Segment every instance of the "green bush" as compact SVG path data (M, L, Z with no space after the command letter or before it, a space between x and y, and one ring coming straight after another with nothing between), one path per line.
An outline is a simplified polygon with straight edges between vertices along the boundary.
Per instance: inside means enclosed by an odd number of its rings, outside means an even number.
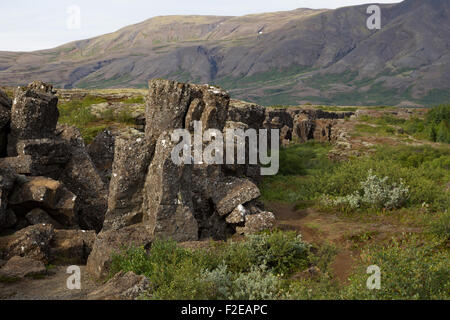
M448 250L438 250L440 242L424 243L416 238L412 237L399 241L394 241L388 247L373 246L361 254L364 258L363 262L364 268L362 268L350 278L350 284L342 291L341 296L346 299L381 299L386 300L409 299L450 299L450 270L447 265L450 258ZM370 265L377 265L381 270L381 290L368 290L366 284L368 276L364 271Z
M443 105L435 106L429 110L424 120L414 118L410 120L405 123L404 128L407 133L415 135L420 138L428 139L435 142L450 143L450 104L445 104Z
M305 243L293 232L277 232L251 236L246 241L238 242L231 242L214 245L210 248L192 251L179 247L174 241L156 241L149 252L142 248L129 248L113 254L110 272L110 277L122 270L126 272L130 271L144 275L149 279L153 286L153 291L148 293L148 298L155 299L228 299L234 297L239 297L251 299L260 299L266 297L276 297L280 287L282 276L307 268L308 262L309 246ZM254 283L245 283L252 280Z
M389 177L380 178L372 172L370 168L367 179L360 183L361 189L349 195L337 197L333 199L325 195L324 202L326 205L350 207L352 209L364 208L387 209L396 209L401 207L407 199L409 194L409 189L400 178L400 182L389 182Z
M231 295L229 297L230 300L276 300L280 295L281 283L280 278L267 271L267 267L263 266L253 266L249 273L242 273L237 276L233 283L232 287L233 287Z

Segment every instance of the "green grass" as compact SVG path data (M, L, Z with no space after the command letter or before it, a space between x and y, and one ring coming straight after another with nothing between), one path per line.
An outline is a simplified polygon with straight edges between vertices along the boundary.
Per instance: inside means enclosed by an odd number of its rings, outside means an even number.
M148 254L143 248L130 248L113 255L111 270L111 276L122 270L126 272L133 271L137 274L145 275L153 285L152 291L147 294L146 299L229 299L233 297L241 299L274 298L280 295L279 289L284 277L298 271L304 270L308 265L309 246L303 242L295 233L275 231L248 237L246 241L211 244L210 248L206 249L190 250L182 248L172 241L156 241Z
M415 116L410 119L403 119L395 117L391 115L384 115L380 117L372 117L365 115L361 116L358 120L376 125L375 127L364 124L359 124L355 127L357 132L384 134L393 134L397 131L394 127L400 127L405 133L413 136L418 139L429 140L435 142L450 143L450 104L434 106L429 110L424 119L419 118Z
M450 256L448 248L443 248L443 243L438 240L431 240L425 241L416 236L406 234L403 239L392 240L387 244L374 244L366 246L361 255L360 265L350 277L348 283L342 285L333 278L326 275L316 279L306 279L291 283L288 296L292 299L315 299L319 300L327 299L364 300L446 300L450 299L450 271L448 264ZM379 266L381 273L381 288L373 290L367 289L367 281L370 275L366 273L367 267L373 265Z
M116 114L111 108L102 113L100 119L95 116L91 111L91 105L107 102L107 100L103 98L88 95L88 96L80 100L72 100L68 102L61 103L58 107L60 113L59 122L65 124L74 126L79 129L86 144L91 143L96 136L103 131L108 128L108 124L105 124L105 121L109 123L116 123L128 125L134 125L134 119L130 110L126 107ZM144 103L144 98L141 96L125 99L123 102L127 104Z
M374 126L363 124L358 124L356 125L355 126L355 131L356 135L363 133L374 134L385 136L394 135L396 131L396 129L391 126L387 125L380 125Z
M370 169L379 177L388 176L391 182L398 182L402 179L410 190L409 198L404 206L408 208L419 208L424 203L428 204L434 211L444 210L450 207L450 198L445 190L445 186L450 180L450 150L446 148L433 148L428 146L418 147L396 147L382 146L378 148L374 155L351 159L347 162L335 163L328 159L326 150L329 146L316 143L311 145L310 143L280 150L280 171L278 175L273 177L266 177L262 184L261 192L264 201L269 202L299 203L314 200L317 204L323 195L342 196L349 195L360 189L360 182L365 180Z
M339 250L333 245L325 243L321 245L309 246L300 241L296 234L277 231L271 234L263 234L251 237L242 242L230 242L222 244L213 244L207 249L188 250L180 247L173 241L156 241L148 252L142 248L130 248L113 255L111 276L120 271L131 271L146 276L152 284L151 288L141 299L192 300L218 300L237 299L241 300L282 299L384 299L392 300L401 299L450 299L450 270L448 269L449 251L442 240L431 238L425 241L425 238L407 234L398 239L393 239L385 243L365 243L373 235L366 233L356 240L363 248L358 266L352 272L347 283L341 283L333 274L333 262ZM367 266L377 265L381 271L381 290L369 290L366 285L369 276L366 272ZM318 275L311 277L292 277L310 266L318 269Z
M92 124L98 120L91 112L91 106L95 104L106 102L108 100L98 97L88 96L81 100L72 100L65 103L61 103L58 107L60 113L59 122L63 124L71 125L77 127L82 135L86 143L89 144L94 139L97 134L106 129L105 125Z
M142 96L137 96L135 97L131 97L127 99L122 101L123 103L130 104L144 104L145 102L145 98Z

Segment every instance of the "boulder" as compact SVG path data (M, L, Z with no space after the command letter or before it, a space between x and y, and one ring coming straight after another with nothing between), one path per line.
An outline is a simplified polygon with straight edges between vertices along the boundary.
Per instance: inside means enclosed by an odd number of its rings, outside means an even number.
M153 156L154 147L150 144L149 140L145 138L144 134L134 129L127 129L118 134L115 143L115 153L109 192L108 203L108 209L105 215L105 219L103 227L103 231L114 229L116 230L137 223L142 222L143 216L142 210L143 194L143 189L149 165Z
M99 233L96 239L91 253L89 256L87 263L87 272L97 279L105 279L109 274L109 270L111 263L111 256L114 252L118 253L123 249L132 246L138 247L141 246L149 248L154 239L152 230L148 226L142 225L135 225L123 228L119 230L111 230Z
M10 110L12 106L12 99L8 96L6 92L0 89L0 107L2 107L6 109Z
M2 258L7 260L15 256L25 257L40 261L47 263L49 258L49 250L50 252L49 244L54 234L54 229L53 225L42 224L38 225L30 226L17 232L12 235L0 238L0 252L3 256Z
M76 201L76 206L78 210L79 224L82 229L100 231L102 227L107 206L107 191L103 182L94 164L88 154L85 148L84 142L79 131L75 127L67 126L60 126L57 133L62 139L68 142L71 150L71 157L68 163L64 167L59 178L69 190L70 190L77 196Z
M27 277L33 277L45 275L47 273L46 268L43 262L34 260L26 257L14 256L0 269L0 278L4 278L14 280Z
M5 92L0 89L0 155L4 155L6 153L7 141L7 133L9 128L11 117L11 113L12 101Z
M11 134L14 138L21 139L33 139L48 138L53 136L57 123L59 115L57 106L58 100L52 86L38 81L32 83L26 87L19 87L15 90L15 94L11 112Z
M149 280L144 276L139 276L131 271L127 273L122 271L117 274L105 284L99 288L88 295L88 300L134 300L138 299L141 295L146 294L151 288L151 284Z
M109 183L112 176L112 167L114 159L115 149L115 143L116 133L114 133L110 130L105 130L96 136L96 137L87 147L87 151L94 164L98 171L102 179L105 184L105 186L109 186Z
M236 209L233 210L231 214L227 216L226 221L227 223L232 224L239 224L245 222L245 218L248 213L246 209L243 205L239 205Z
M9 197L9 203L15 212L24 214L35 208L40 207L50 214L56 221L67 227L73 227L77 226L76 201L77 197L71 192L59 181L44 177L28 177L28 181L20 185L17 185Z
M260 197L260 191L256 185L248 179L244 179L232 177L226 177L224 180L215 182L214 186L216 193L212 195L212 199L216 207L217 212L222 216L228 215L236 208L240 205L244 204Z
M65 163L69 161L71 155L69 145L64 141L47 138L39 139L19 140L15 141L15 153L17 156L4 158L0 159L0 167L11 167L16 173L37 176L46 176L58 179L60 173Z
M192 183L192 195L195 218L198 224L199 234L199 239L205 239L224 240L234 232L227 224L224 217L220 216L217 212L211 197L216 192L214 182L223 179L223 174L219 165L197 164L193 166Z
M9 211L7 207L8 198L11 191L16 180L16 175L9 167L3 168L0 167L0 230L13 226L17 221L13 212Z
M261 106L254 104L242 101L235 100L231 100L228 111L227 121L243 123L249 128L257 130L262 128L265 118L265 108Z
M198 240L198 224L194 217L191 186L192 182L192 165L182 164L178 165L173 162L171 156L172 151L175 145L171 140L171 134L165 131L159 138L156 144L154 156L147 175L144 190L143 208L144 216L144 221L150 228L154 236L158 238L171 238L177 241L187 241Z
M39 208L35 208L26 214L25 217L27 221L30 225L44 224L48 224L52 225L56 228L62 228L63 226L50 216L48 213L43 210Z
M50 244L50 263L54 264L71 265L85 265L94 245L96 237L95 231L75 230L56 230Z
M146 115L146 136L155 142L164 130L179 129L184 128L185 124L185 117L188 111L191 102L195 99L200 97L201 93L191 91L191 85L162 79L158 79L149 81L149 93L147 98Z
M236 232L239 234L254 234L266 230L271 229L274 227L276 219L274 214L271 212L262 212L257 214L247 215L245 218L245 227L236 227Z

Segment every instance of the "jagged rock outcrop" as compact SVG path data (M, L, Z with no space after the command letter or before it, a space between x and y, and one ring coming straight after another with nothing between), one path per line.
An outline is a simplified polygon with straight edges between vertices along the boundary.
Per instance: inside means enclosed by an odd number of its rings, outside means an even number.
M193 241L203 238L225 239L227 235L235 232L235 227L245 222L233 223L227 222L227 216L239 206L246 205L260 196L259 188L248 179L231 177L237 173L227 169L223 165L191 164L174 164L171 153L176 144L170 139L174 129L187 129L193 139L195 121L202 121L201 130L214 129L223 131L228 123L235 124L234 120L242 120L252 125L257 121L261 122L258 128L262 127L265 113L263 108L255 105L250 108L256 115L246 115L243 108L235 107L231 117L228 109L230 101L228 94L219 88L206 85L183 84L172 81L157 79L149 82L149 93L147 98L146 125L145 135L131 129L117 135L115 141L115 153L108 199L108 207L102 233L125 228L143 222L154 238L170 238L180 241ZM260 209L247 212L250 214L264 212Z
M59 178L65 185L70 190L77 196L76 201L76 206L78 211L79 223L80 227L87 230L93 230L100 231L102 227L107 206L107 191L103 182L95 166L86 150L81 134L75 127L67 126L59 126L57 135L69 144L71 153L71 157L69 161L63 168Z
M76 208L76 196L71 192L60 182L49 178L41 177L29 177L26 182L16 187L9 198L9 204L17 214L22 214L22 216L34 208L40 207L50 214L53 218L62 225L70 227L74 227L78 226L78 218Z
M10 124L11 116L12 101L4 91L0 89L0 155L6 154L7 150L7 136Z
M142 204L144 195L143 189L148 170L154 151L154 147L142 132L132 129L126 129L118 134L115 140L115 152L109 191L108 204L108 208L103 226L103 230L117 230L124 227L141 222L143 218Z
M109 271L112 253L132 245L149 247L155 238L170 238L180 242L193 241L206 238L223 239L235 232L253 233L272 226L274 221L259 202L260 192L256 184L244 176L258 169L258 165L243 164L243 174L222 164L189 163L174 163L171 153L178 142L171 141L175 129L187 129L192 139L196 129L206 130L213 129L220 133L229 128L267 128L267 112L256 104L249 107L249 113L244 113L244 107L235 105L229 109L230 97L225 91L213 86L186 84L160 79L150 81L146 109L145 133L130 128L114 133L106 131L99 135L87 149L79 132L75 127L56 124L58 119L57 100L52 86L39 82L17 89L12 108L10 138L8 142L8 157L0 159L0 173L6 177L0 186L5 205L0 208L0 228L9 227L14 220L15 228L24 228L9 236L0 239L4 259L21 256L45 262L60 263L87 263L87 271L96 278L105 278ZM269 123L277 123L276 116L276 111ZM201 128L196 128L195 121L201 121ZM47 121L48 127L41 127ZM94 231L101 231L96 237ZM88 231L76 230L80 227ZM201 148L208 144L202 142Z
M25 87L16 88L11 113L11 132L8 138L8 157L0 159L0 168L10 168L17 174L25 175L31 177L46 177L62 183L60 191L63 187L74 194L70 197L76 200L73 206L69 206L69 195L64 203L51 200L52 204L44 204L36 198L25 199L26 205L21 207L20 199L15 199L13 206L31 211L36 206L44 209L65 227L75 227L79 225L84 228L97 231L101 229L106 208L106 197L105 186L98 173L86 150L80 134L75 128L66 126L57 127L59 113L57 107L58 99L52 86L42 82L36 81ZM36 197L43 191L42 186L35 187ZM64 215L54 216L61 210L65 211Z
M25 217L26 221L31 225L42 224L48 224L52 225L56 228L63 228L63 225L51 217L48 213L43 210L39 208L35 208L26 214Z
M16 89L11 112L12 113L11 122L11 135L16 139L35 139L52 137L58 121L59 113L57 107L58 99L55 95L56 91L53 90L53 87L42 82L36 81L25 87L20 87Z
M87 147L87 151L94 164L98 171L107 189L112 176L112 165L114 161L115 149L115 140L117 133L113 132L110 130L105 130L95 137L95 138Z
M25 87L20 87L15 90L15 94L11 107L11 101L1 90L0 95L0 159L0 232L7 231L6 236L0 237L0 259L10 260L12 265L18 257L46 263L70 263L85 264L96 237L94 229L98 231L102 228L106 205L107 189L86 149L81 136L76 128L67 126L57 126L59 114L57 107L58 99L51 85L36 81ZM7 145L3 145L2 135L10 132L6 141ZM77 230L81 226L89 231Z
M182 164L178 165L174 163L171 157L171 153L175 145L171 140L170 132L163 132L156 143L154 156L148 172L144 190L143 208L144 214L144 221L150 228L155 237L162 238L171 238L177 241L189 241L198 240L198 224L194 217L194 212L191 187L192 183L192 165L188 165Z
M0 230L12 227L17 221L14 212L7 207L7 203L10 192L12 189L16 179L16 174L9 168L0 168Z

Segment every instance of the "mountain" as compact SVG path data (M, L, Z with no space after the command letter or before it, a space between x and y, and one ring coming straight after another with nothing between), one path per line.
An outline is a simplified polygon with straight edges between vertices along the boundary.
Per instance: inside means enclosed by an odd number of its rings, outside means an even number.
M36 79L47 81L64 88L144 87L150 78L161 78L219 85L230 91L233 97L268 105L277 104L296 104L308 102L325 104L404 105L424 104L429 105L450 101L450 0L407 0L400 3L381 5L382 29L370 31L366 26L368 5L346 7L333 10L298 9L291 11L233 17L217 16L171 16L157 17L103 36L70 43L53 49L26 53L0 52L0 85L21 85Z

